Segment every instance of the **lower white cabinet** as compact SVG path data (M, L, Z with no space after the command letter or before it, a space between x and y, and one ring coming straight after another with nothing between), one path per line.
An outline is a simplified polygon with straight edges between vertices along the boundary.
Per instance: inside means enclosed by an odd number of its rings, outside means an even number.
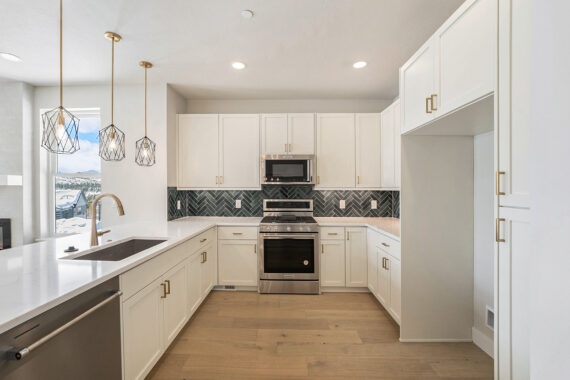
M201 295L204 299L209 293L217 281L216 254L216 244L211 244L204 249L200 254L201 258Z
M320 266L321 270L321 286L325 287L329 286L334 287L344 287L346 283L345 272L345 239L337 239L335 240L321 240L321 262Z
M367 287L367 252L366 227L346 227L346 287Z
M241 228L233 227L220 227L219 231L218 252L218 284L223 285L250 286L257 286L258 274L258 240L249 238L257 235L257 228L253 227L245 227ZM227 237L232 237L229 239L223 239Z
M196 252L188 261L186 266L187 270L188 303L187 304L188 310L188 314L192 315L199 306L202 300L202 267L203 265L202 260L203 260L201 252Z
M398 323L400 323L401 317L401 261L391 256L389 256L386 264L390 273L390 305L388 309L390 313Z
M164 281L161 285L163 289L162 302L163 300L164 322L164 333L165 345L167 346L172 342L184 325L186 321L187 311L187 300L186 263L182 263L170 270L164 277Z
M378 260L377 245L379 244L380 234L367 228L367 284L368 288L373 295L377 296L378 274Z
M378 267L377 281L378 279L377 288L377 298L386 309L390 304L390 273L388 268L386 265L386 260L388 259L388 255L381 250L382 249L377 248L378 264L377 269Z

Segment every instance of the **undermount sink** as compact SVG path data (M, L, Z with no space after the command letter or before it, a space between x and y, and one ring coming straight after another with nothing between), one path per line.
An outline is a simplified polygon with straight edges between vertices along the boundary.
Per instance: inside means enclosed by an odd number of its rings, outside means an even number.
M77 256L70 259L74 260L110 261L119 261L145 250L166 241L165 239L140 239L134 238L112 246L102 248L84 255Z

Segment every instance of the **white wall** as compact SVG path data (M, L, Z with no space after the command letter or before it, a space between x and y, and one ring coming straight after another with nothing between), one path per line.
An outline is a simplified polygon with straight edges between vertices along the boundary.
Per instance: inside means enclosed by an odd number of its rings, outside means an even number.
M156 163L153 167L140 167L135 162L135 141L144 136L144 85L115 86L115 109L114 124L126 133L126 158L119 162L102 162L102 191L115 193L122 200L126 216L118 217L113 201L108 199L103 202L103 225L111 225L143 220L167 220L167 187L166 84L148 86L148 136L157 144ZM76 108L100 108L102 128L110 124L110 86L92 85L94 86L72 86L64 88L64 106L69 109ZM35 143L39 145L40 137L40 110L56 106L58 102L58 87L37 87L35 93L35 103L34 122L37 134ZM45 161L47 153L42 148L37 154L39 189L46 189ZM44 208L41 216L38 220L43 236L47 235L49 212ZM45 191L40 191L36 198L39 205L47 205L47 195Z
M474 136L474 292L473 296L474 304L474 314L473 337L475 343L492 356L493 352L493 331L486 326L486 308L487 304L492 310L494 303L494 220L494 179L493 175L494 151L494 137L493 132Z
M166 98L167 110L167 165L168 169L167 178L167 183L169 187L177 187L177 114L181 114L186 113L187 104L187 100L168 85L167 88Z
M570 378L570 304L570 247L568 240L570 229L570 148L570 130L568 106L570 102L568 87L570 83L570 51L568 47L570 2L559 1L532 0L531 83L531 160L531 204L532 252L533 258L531 275L530 354L531 379L566 379Z
M317 112L328 113L341 112L353 113L379 112L383 110L392 103L392 99L268 99L222 100L216 99L212 100L190 99L187 104L187 113L282 113L309 112Z

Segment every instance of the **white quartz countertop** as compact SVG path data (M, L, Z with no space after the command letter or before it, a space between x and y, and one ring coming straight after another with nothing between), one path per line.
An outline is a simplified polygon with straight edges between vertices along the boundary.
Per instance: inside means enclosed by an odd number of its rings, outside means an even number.
M63 252L67 247L73 245L82 253L91 251L89 246L90 238L89 233L56 238L32 244L0 251L0 334L60 304L107 280L119 275L177 245L215 226L258 226L262 217L188 217L169 222L152 222L127 224L111 227L111 232L102 237L105 244L113 244L129 238L160 238L166 241L120 261L103 261L71 260L63 258L71 254ZM399 220L391 218L316 218L320 226L337 225L348 225L368 226L399 240ZM73 252L75 257L79 252Z

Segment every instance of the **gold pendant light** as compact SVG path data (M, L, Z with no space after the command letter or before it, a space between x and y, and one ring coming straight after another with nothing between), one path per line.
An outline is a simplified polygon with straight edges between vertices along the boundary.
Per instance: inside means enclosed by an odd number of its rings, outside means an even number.
M106 32L104 36L112 41L112 59L111 82L111 124L99 131L99 155L103 160L110 161L120 161L125 158L125 134L119 128L114 125L114 45L121 40L121 36L113 32Z
M143 138L139 139L136 143L136 154L135 161L138 165L143 166L151 166L155 164L155 158L156 144L152 140L147 137L147 69L154 67L150 62L142 61L138 64L144 68L145 74L145 134Z
M80 149L78 137L79 119L73 115L63 107L63 40L62 36L63 14L63 9L62 0L60 0L60 22L59 26L60 34L60 81L59 85L60 95L60 106L53 109L42 114L42 122L43 126L41 146L50 152L58 154L72 154Z

